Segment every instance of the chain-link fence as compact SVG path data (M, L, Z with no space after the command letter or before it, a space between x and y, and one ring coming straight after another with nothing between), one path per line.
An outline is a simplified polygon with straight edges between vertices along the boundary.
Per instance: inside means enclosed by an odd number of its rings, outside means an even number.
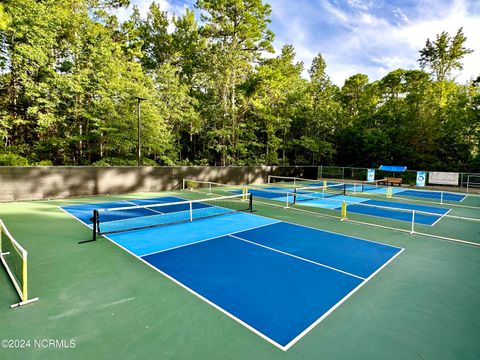
M317 177L320 178L350 180L367 181L367 176L368 168L354 167L323 166L322 166L319 166ZM458 186L470 192L480 192L480 173L459 173ZM395 177L402 178L402 183L407 184L414 185L416 184L417 170L408 170L402 173L392 173L392 172L375 169L376 178L384 178L393 176Z

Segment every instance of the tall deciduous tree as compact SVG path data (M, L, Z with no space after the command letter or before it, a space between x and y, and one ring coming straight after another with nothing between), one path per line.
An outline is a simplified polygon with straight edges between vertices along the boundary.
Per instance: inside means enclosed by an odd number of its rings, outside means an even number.
M213 87L214 101L213 107L218 109L209 115L220 125L212 134L218 141L214 148L221 156L221 163L226 164L235 161L238 136L237 130L239 126L237 86L245 80L252 68L252 63L260 58L262 51L272 51L273 33L267 29L271 7L260 0L227 0L223 1L207 0L197 0L196 7L202 11L201 17L204 24L202 31L209 44L210 85Z
M462 70L463 68L462 60L465 55L470 54L473 50L465 47L464 44L467 39L463 33L463 29L461 27L453 38L445 31L438 35L434 41L428 39L424 48L420 50L420 57L418 61L422 69L428 68L438 81L448 80L453 70Z

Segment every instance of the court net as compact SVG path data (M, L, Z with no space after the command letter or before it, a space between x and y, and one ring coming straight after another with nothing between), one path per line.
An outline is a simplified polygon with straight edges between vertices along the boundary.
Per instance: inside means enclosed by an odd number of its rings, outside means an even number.
M480 210L466 209L459 209L451 210L449 204L433 207L426 207L390 200L379 201L375 200L368 200L364 202L349 201L335 198L324 198L302 194L302 201L296 203L293 209L325 217L334 218L344 221L387 229L396 230L408 233L480 246L480 239L478 235L480 227Z
M268 175L268 183L273 184L277 186L281 186L295 188L304 187L308 189L308 187L312 187L316 188L334 186L341 185L345 184L347 191L356 192L365 192L378 189L386 186L382 184L382 180L378 180L369 182L365 181L361 182L350 181L340 182L336 182L331 180L321 179L309 179L297 177L280 176L272 175Z
M20 298L20 302L11 306L14 307L27 304L38 300L38 298L30 299L28 297L27 261L28 255L27 251L15 240L6 227L2 220L0 220L0 230L1 234L0 239L0 258Z
M269 175L267 181L268 184L273 184L277 186L293 187L318 186L322 186L327 185L325 180L309 179L297 177L281 176L273 175Z
M93 241L99 235L123 232L170 225L219 216L237 212L249 212L253 211L253 198L251 194L245 193L246 194L232 195L206 199L154 204L129 206L113 208L103 208L94 210L92 219L93 225Z
M308 201L318 199L329 198L342 195L345 195L346 188L346 184L341 183L337 184L318 187L310 186L312 187L295 188L294 190L293 203L295 204L302 201Z
M241 186L237 186L225 184L209 181L196 180L190 179L183 179L183 184L182 189L185 190L201 192L205 193L209 195L221 193L226 193L231 190L241 188Z

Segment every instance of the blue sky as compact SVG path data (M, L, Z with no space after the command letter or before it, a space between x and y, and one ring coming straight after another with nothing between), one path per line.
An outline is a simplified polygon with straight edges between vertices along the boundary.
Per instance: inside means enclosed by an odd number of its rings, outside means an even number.
M334 83L341 86L346 78L357 73L367 74L371 81L379 79L396 68L417 69L418 51L424 46L427 38L434 39L437 34L445 30L453 36L459 28L463 26L467 41L466 46L475 50L472 54L466 56L464 60L464 70L457 75L457 80L463 82L480 75L480 0L403 0L268 0L272 10L270 29L275 33L274 47L278 52L284 44L293 44L296 50L298 60L304 62L306 70L310 66L312 59L320 52L327 61L327 72ZM186 6L191 7L195 0L157 0L162 9L180 16ZM146 14L152 0L133 0L132 3L138 6L142 14ZM131 8L120 10L117 15L121 18L126 18L130 12Z

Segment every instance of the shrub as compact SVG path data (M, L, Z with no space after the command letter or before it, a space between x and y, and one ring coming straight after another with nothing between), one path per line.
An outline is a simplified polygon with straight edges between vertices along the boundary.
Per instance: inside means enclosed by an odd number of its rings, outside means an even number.
M92 164L95 166L137 166L137 161L136 159L126 158L110 157L106 157ZM157 166L158 164L153 160L147 158L143 158L142 161L143 166Z
M19 155L11 153L2 153L4 154L0 154L0 166L28 166L29 164L28 159L25 158Z

